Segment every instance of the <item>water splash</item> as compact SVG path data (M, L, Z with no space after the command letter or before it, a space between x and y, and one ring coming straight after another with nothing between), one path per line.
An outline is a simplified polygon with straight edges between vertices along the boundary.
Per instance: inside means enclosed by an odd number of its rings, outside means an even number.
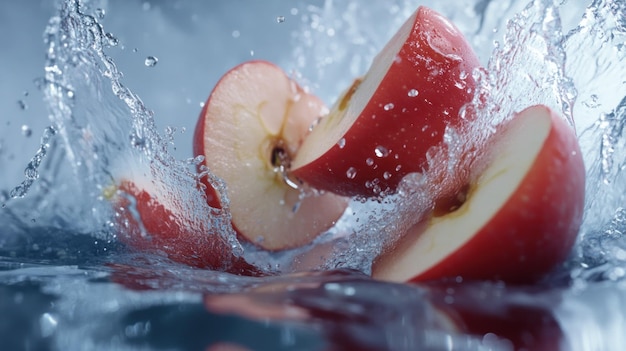
M226 200L225 185L206 168L196 171L196 163L174 159L169 151L174 143L172 129L161 136L154 125L154 114L137 95L122 83L122 74L106 51L121 49L115 35L106 31L102 25L106 4L98 1L64 1L59 15L51 19L44 36L48 47L44 78L41 83L59 143L47 158L65 159L70 171L56 162L47 167L59 173L60 177L39 177L44 173L28 171L26 182L54 181L56 192L80 190L85 196L71 205L60 201L64 218L90 218L71 224L86 232L94 232L111 225L111 207L102 196L104 189L132 173L144 173L155 182L158 198L184 208L191 216L183 221L197 221L203 227L218 227L221 235L240 253L242 249L230 227L228 201L222 209L208 208L195 186L199 178L208 177ZM622 78L624 69L614 67L624 57L622 7L618 2L596 1L576 20L574 30L563 30L563 12L572 17L565 6L549 1L536 0L524 6L517 2L466 2L470 11L461 11L443 2L432 6L453 19L461 19L460 26L478 46L479 53L490 47L486 69L459 77L460 83L471 76L479 81L482 91L491 100L466 107L461 113L477 113L480 117L486 134L493 132L493 126L530 104L544 103L561 112L580 131L590 176L589 187L609 195L606 200L590 191L587 209L598 214L586 217L583 233L606 225L611 219L605 208L617 208L624 200L609 189L620 188L621 152L621 109L615 108L618 86L599 87L587 71L604 78L616 72ZM418 5L419 1L398 1L389 6L362 8L351 2L341 3L326 1L321 6L303 5L290 11L301 20L301 28L294 32L293 64L302 80L310 79L312 90L322 96L335 96L353 77L364 73L371 59L395 29ZM337 247L348 248L329 260L327 266L357 268L366 271L369 263L388 243L383 237L393 238L413 223L406 217L415 218L415 213L430 205L430 199L406 190L382 203L354 200L338 227L322 236L321 243L345 241ZM436 150L428 156L436 164L439 152L448 152L451 160L447 167L453 169L464 147L461 131L447 130L446 134L447 150ZM388 24L386 34L358 24L369 15ZM519 10L519 14L505 24L493 12L511 13ZM420 177L406 181L419 188L430 180ZM584 57L582 48L597 47L597 56ZM33 157L34 164L46 168L46 158ZM505 36L497 41L493 53L491 42L500 30ZM12 194L23 197L30 187L21 187ZM408 96L419 96L419 91L407 87ZM270 265L284 261L279 257L269 257ZM251 247L246 250L251 258L259 254ZM373 156L385 157L384 149L378 149ZM602 177L606 186L597 183L595 175ZM594 61L593 70L582 69ZM300 255L308 247L289 255ZM49 196L48 205L54 202L55 196Z
M19 262L0 262L0 295L5 302L29 297L30 288L19 285L30 280L45 286L38 301L52 308L40 311L34 320L45 336L52 334L62 350L77 346L107 349L163 339L133 317L186 310L188 302L203 311L200 293L236 298L239 291L255 306L293 307L294 301L342 320L338 323L317 320L315 326L347 328L349 335L398 349L419 345L444 348L451 342L472 349L489 349L490 335L473 336L425 333L424 320L425 296L421 288L370 282L362 275L350 276L348 281L309 278L298 281L298 276L257 280L175 265L159 256L139 255L129 258L117 250L115 239L93 243L95 237L110 235L111 208L102 197L102 189L115 181L128 168L156 182L159 195L186 209L232 239L227 209L209 209L193 186L199 177L208 177L215 188L224 189L224 184L206 169L195 172L202 159L174 160L169 151L173 142L173 129L166 129L165 138L155 131L154 114L122 81L122 75L106 52L121 49L101 25L105 2L65 1L61 13L52 19L45 34L48 52L42 88L50 111L53 135L28 162L25 181L33 180L31 189L21 197L9 200L0 215L4 233L29 233L14 241L0 237L0 257L17 257ZM492 52L492 40L504 31L486 71L472 72L492 98L484 105L468 106L491 124L508 118L510 112L537 102L549 104L566 116L578 127L588 172L588 196L583 234L566 272L578 282L610 281L611 285L601 285L544 294L512 293L501 285L473 286L479 304L491 306L502 299L551 310L547 317L560 313L559 325L568 331L569 340L619 347L623 345L623 283L626 274L625 167L624 106L625 6L622 2L596 0L581 15L572 3L557 4L551 1L535 1L528 5L512 1L442 1L432 4L453 19L473 19L460 24L479 47L490 47L484 61ZM419 1L373 4L370 10L356 2L325 1L321 7L303 4L296 11L303 24L294 36L296 64L330 102L338 90L367 68L368 61L386 39L368 19L398 24ZM384 236L392 238L407 229L429 199L416 191L429 179L413 174L398 194L381 203L355 200L335 228L318 239L320 245L331 243L338 248L317 265L323 268L352 267L367 272L372 257L385 246ZM450 153L457 154L464 146L460 131L448 130L445 137ZM445 300L440 309L457 304L464 298L460 288L439 294ZM157 289L147 293L126 290L108 281L119 278L119 284L139 284L135 288ZM29 259L74 267L30 267ZM102 262L89 260L98 255L122 265L102 267ZM39 224L68 229L37 234ZM176 323L199 321L194 313L177 317ZM259 256L258 262L284 262L294 259ZM15 303L8 311L22 314L28 305ZM500 19L521 11L508 25ZM372 319L368 312L374 309L387 312ZM285 256L306 254L312 246L295 253L279 253ZM97 270L78 269L74 266L95 265ZM9 199L9 192L0 193L1 201ZM296 21L290 20L277 27L284 28ZM598 323L589 329L590 316ZM11 146L2 141L2 153ZM14 209L29 207L22 215ZM289 284L297 281L304 284L299 288ZM145 2L146 11L157 6ZM294 339L288 335L283 340L288 344ZM246 256L255 254L246 247Z
M55 192L70 190L81 195L69 202L47 192L46 204L55 208L53 216L69 230L97 233L103 228L111 228L114 209L106 195L107 189L125 179L147 179L154 187L154 198L168 207L181 209L173 220L196 232L209 234L207 228L214 228L236 255L241 255L242 249L231 226L225 186L207 172L198 174L194 165L175 159L167 150L172 141L168 136L164 138L158 133L154 121L154 115L137 95L122 83L122 74L106 51L117 48L118 42L114 35L105 31L99 20L103 3L99 1L66 0L61 5L59 15L52 18L43 36L47 46L45 72L41 85L54 127L49 129L42 140L40 149L26 168L26 180L11 192L10 197L24 197L39 178L38 168L49 150L49 137L57 133L62 142L56 144L56 153L62 153L64 158L52 166ZM210 208L197 185L200 177L210 177L213 185L220 191L225 204L221 209ZM9 204L17 209L19 204ZM115 235L113 230L107 235Z
M8 195L12 198L22 198L27 194L33 184L39 177L39 172L38 170L47 153L52 141L52 137L56 134L56 130L52 126L45 129L40 142L40 147L26 167L24 173L26 179L18 186L12 189Z

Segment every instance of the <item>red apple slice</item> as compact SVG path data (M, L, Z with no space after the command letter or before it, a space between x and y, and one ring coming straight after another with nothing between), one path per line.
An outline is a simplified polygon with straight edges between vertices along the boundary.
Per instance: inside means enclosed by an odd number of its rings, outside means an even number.
M483 166L475 165L465 202L454 212L428 219L412 228L395 246L379 257L373 266L373 277L394 281L424 281L448 277L468 279L498 279L513 283L534 282L564 260L574 244L582 218L585 186L585 170L577 139L573 130L566 122L545 106L535 106L525 110L503 125L494 139L487 145L488 155L481 159Z
M445 127L458 127L467 121L459 116L462 107L473 99L475 87L472 73L480 64L472 49L458 29L444 17L425 7L420 7L404 24L374 60L372 66L363 78L355 81L334 106L328 116L322 119L305 141L292 164L292 174L317 188L348 196L360 195L368 197L393 192L404 175L413 172L422 172L427 166L426 152L432 147L442 144ZM472 119L472 114L465 114L466 119Z
M208 228L198 228L197 223L187 223L185 214L172 203L168 202L170 207L166 206L161 199L154 196L155 192L149 182L137 179L132 180L123 180L119 186L113 200L117 207L116 211L119 215L118 222L125 232L119 235L121 240L133 247L142 251L165 253L170 260L196 267L220 270L238 274L253 275L259 275L261 271L240 257L236 257L228 245L215 230Z
M280 69L274 65L263 61L253 61L236 66L220 80L211 94L199 118L194 137L194 154L205 156L205 165L226 183L234 229L244 238L267 250L279 250L297 247L311 242L318 234L331 227L347 207L347 200L333 194L324 194L302 198L302 192L294 188L302 185L286 176L291 160L298 151L303 140L313 122L328 111L319 99L303 90ZM207 197L211 205L219 206L217 193L207 184Z

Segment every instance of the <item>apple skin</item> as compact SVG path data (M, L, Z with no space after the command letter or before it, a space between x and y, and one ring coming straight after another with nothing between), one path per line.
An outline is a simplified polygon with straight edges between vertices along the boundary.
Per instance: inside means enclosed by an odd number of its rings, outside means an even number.
M241 257L234 256L231 249L218 233L208 229L204 232L195 232L183 223L176 220L175 211L167 208L153 197L146 188L136 184L129 180L123 180L120 184L114 201L119 213L118 222L125 232L119 236L123 242L140 251L165 253L170 260L199 268L205 268L229 272L235 274L257 276L261 274L260 270L247 262ZM141 222L140 224L130 210L131 202ZM142 225L145 232L142 234Z
M315 127L302 146L292 165L292 174L316 188L347 196L375 197L394 192L402 178L408 173L421 172L428 167L426 154L431 147L441 145L446 127L459 127L475 118L472 113L465 114L463 119L459 115L462 107L474 98L476 84L472 75L474 70L480 67L480 63L473 50L460 31L450 22L435 11L422 6L411 16L377 56L365 77L358 79L335 104L330 113Z
M274 251L290 249L308 244L320 234L332 226L345 210L349 199L330 193L312 195L300 200L301 192L290 187L280 175L273 170L269 160L273 157L270 144L279 142L290 159L296 155L312 124L328 111L323 102L314 95L307 92L275 65L267 61L256 60L242 63L229 71L219 80L202 110L194 132L193 148L194 156L202 155L206 158L200 167L205 166L214 174L226 183L232 217L232 224L240 239L251 243L265 250ZM204 186L208 204L215 208L223 208L218 193L204 176L201 181ZM279 118L280 128L272 130ZM294 203L299 203L297 211L293 211ZM256 116L253 121L248 115ZM298 186L306 186L298 182Z
M536 282L565 260L574 245L582 219L585 191L585 169L580 149L574 130L560 117L548 108L540 105L526 109L499 127L495 139L487 144L487 156L482 158L484 165L475 167L466 201L458 210L439 217L426 218L408 231L400 241L376 259L373 268L373 277L386 280L421 282L446 278L470 280L499 280L514 284L524 284ZM509 157L508 163L515 163L507 153L523 154L519 148L534 147L518 140L517 151L511 149L508 139L515 137L516 130L521 128L533 118L549 124L549 130L529 168L508 198L504 198L501 207L484 211L494 211L474 233L464 224L453 228L452 223L462 218L481 216L481 209L468 207L481 189L476 190L477 184L491 182L506 170L494 169L492 160ZM448 253L439 253L447 247L453 247ZM526 128L527 136L535 130ZM480 178L491 172L487 179Z

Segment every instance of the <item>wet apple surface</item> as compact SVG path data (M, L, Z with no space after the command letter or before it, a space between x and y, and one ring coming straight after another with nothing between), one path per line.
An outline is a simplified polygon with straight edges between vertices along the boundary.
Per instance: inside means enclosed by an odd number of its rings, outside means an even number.
M463 203L452 211L425 219L413 227L395 247L379 257L373 267L373 277L397 281L425 281L446 278L502 280L509 283L534 283L564 261L574 245L582 219L585 189L585 170L581 153L575 133L565 120L545 106L534 106L523 111L501 126L499 131L486 146L489 150L476 160L471 171L470 184Z
M305 245L331 226L342 215L348 200L334 194L306 193L303 185L286 175L292 159L297 153L311 125L326 112L326 107L317 97L304 91L277 66L263 61L253 61L239 65L224 75L211 94L198 120L194 137L194 153L205 157L204 166L226 182L234 227L243 238L267 250L283 250ZM206 182L207 198L211 205L220 206L215 200L219 197Z
M354 82L337 101L327 117L321 120L304 142L292 165L292 173L317 188L348 196L376 197L395 192L398 184L405 175L414 172L423 172L428 169L427 152L433 147L442 146L446 128L460 128L474 119L471 112L463 113L461 107L471 102L476 93L473 72L480 67L479 61L470 45L454 25L438 13L425 7L419 7L409 18L377 56L366 74Z

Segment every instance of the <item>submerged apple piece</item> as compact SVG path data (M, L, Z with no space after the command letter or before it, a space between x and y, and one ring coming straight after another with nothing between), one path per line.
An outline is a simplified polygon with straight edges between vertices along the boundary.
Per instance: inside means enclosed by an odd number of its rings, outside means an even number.
M535 106L525 110L503 125L493 140L487 144L487 154L474 164L465 202L455 211L418 223L393 247L377 259L373 266L373 276L379 279L395 281L423 281L443 278L484 279L501 280L512 283L525 283L535 281L564 261L575 241L582 220L585 186L585 169L577 139L573 130L566 122L545 106Z
M207 268L231 272L236 274L253 275L261 274L260 270L247 262L242 258L234 255L231 248L213 228L207 228L201 231L194 231L194 226L184 222L184 216L180 209L167 207L154 197L148 184L141 184L128 180L123 180L119 186L113 201L118 208L118 223L126 230L119 236L122 241L137 249L144 251L165 253L170 260L200 268Z
M262 60L240 64L222 77L211 94L200 116L194 135L194 155L205 155L204 164L227 184L227 189L234 228L243 238L267 250L277 250L297 247L311 242L316 236L332 226L343 213L347 205L347 199L332 194L302 195L301 183L288 177L287 172L311 125L328 111L319 99L303 90L278 67ZM207 183L208 204L220 206L217 192Z
M421 172L428 167L426 153L431 147L441 145L446 127L459 127L474 117L469 112L460 117L462 107L473 99L475 92L474 70L481 65L471 47L457 28L441 15L425 7L420 7L404 24L374 60L372 66L364 77L355 81L306 139L292 164L292 174L317 188L348 196L373 196L393 192L404 175L414 172Z

